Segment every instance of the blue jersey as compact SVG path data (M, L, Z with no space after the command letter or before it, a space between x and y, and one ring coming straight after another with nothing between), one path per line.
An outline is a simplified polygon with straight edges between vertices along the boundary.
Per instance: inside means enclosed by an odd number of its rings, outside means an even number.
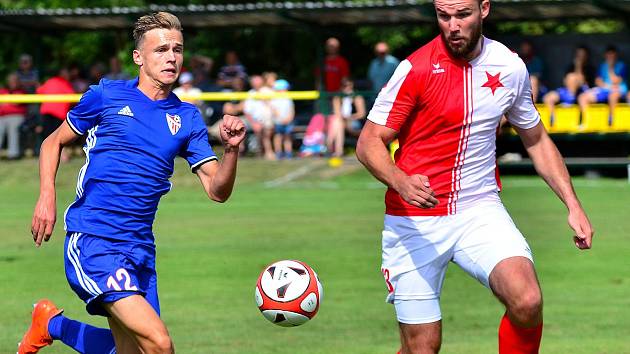
M179 155L187 160L193 171L203 163L217 159L208 142L207 130L202 118L195 106L182 102L172 93L164 100L151 100L137 88L138 78L128 81L117 81L103 80L97 85L91 86L78 103L68 114L67 121L72 130L79 135L87 135L85 147L86 162L79 172L75 200L68 208L65 215L66 231L87 233L113 239L146 243L153 243L152 225L160 198L171 189L170 179L174 169L174 158Z

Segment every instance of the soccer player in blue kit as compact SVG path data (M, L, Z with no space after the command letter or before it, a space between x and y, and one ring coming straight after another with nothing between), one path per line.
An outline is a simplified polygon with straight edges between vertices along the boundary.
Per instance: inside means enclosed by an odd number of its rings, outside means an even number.
M241 120L232 116L224 116L220 131L225 153L220 163L209 145L206 127L200 114L193 105L180 101L171 89L181 70L183 59L183 36L180 21L171 13L159 12L138 18L133 31L135 46L132 59L139 67L139 77L129 81L102 80L98 85L91 86L68 116L65 123L43 142L40 158L40 195L35 208L31 232L37 246L51 237L56 218L55 180L61 148L80 136L87 135L85 164L79 171L76 199L65 212L66 236L64 252L66 276L71 287L86 304L89 314L107 316L110 329L97 328L65 317L50 300L40 300L34 307L31 325L19 345L18 354L35 353L55 340L59 340L81 353L125 354L130 353L175 353L172 341L160 316L155 265L155 249L152 225L160 198L170 190L175 157L180 156L186 159L210 198L218 202L225 202L232 192L235 179L239 145L245 137L245 128Z

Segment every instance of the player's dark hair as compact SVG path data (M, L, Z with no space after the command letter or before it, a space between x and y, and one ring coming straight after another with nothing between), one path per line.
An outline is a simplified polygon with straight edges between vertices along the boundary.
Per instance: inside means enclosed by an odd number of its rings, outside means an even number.
M133 31L133 36L135 44L135 49L139 48L144 38L144 34L149 31L155 29L167 29L169 30L174 29L182 32L183 29L179 20L175 15L167 12L157 12L140 17L135 23Z

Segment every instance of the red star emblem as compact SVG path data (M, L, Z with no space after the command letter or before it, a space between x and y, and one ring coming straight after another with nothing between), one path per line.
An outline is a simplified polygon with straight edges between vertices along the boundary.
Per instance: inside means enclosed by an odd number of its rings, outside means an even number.
M490 73L486 71L486 73L488 81L484 84L483 83L482 87L487 87L491 89L493 96L495 93L496 89L500 87L504 87L504 86L500 81L500 72L495 75L491 75Z

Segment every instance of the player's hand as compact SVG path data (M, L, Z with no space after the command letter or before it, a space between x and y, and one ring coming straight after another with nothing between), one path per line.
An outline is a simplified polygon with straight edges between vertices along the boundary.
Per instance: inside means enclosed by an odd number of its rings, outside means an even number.
M56 222L56 202L54 192L52 195L48 194L41 194L35 207L34 214L32 219L31 232L34 241L37 247L41 246L42 241L49 241Z
M419 174L409 176L405 176L398 180L394 188L400 194L404 201L413 206L421 208L433 208L439 203L435 196L435 192L431 189L428 177Z
M245 126L241 119L237 117L230 115L224 115L222 122L220 123L219 130L221 139L226 149L231 149L236 148L238 152L238 147L245 137L246 132Z
M586 249L590 249L592 245L592 239L594 231L582 207L574 210L569 210L568 222L570 227L574 230L575 234L573 238L576 247L582 250Z

